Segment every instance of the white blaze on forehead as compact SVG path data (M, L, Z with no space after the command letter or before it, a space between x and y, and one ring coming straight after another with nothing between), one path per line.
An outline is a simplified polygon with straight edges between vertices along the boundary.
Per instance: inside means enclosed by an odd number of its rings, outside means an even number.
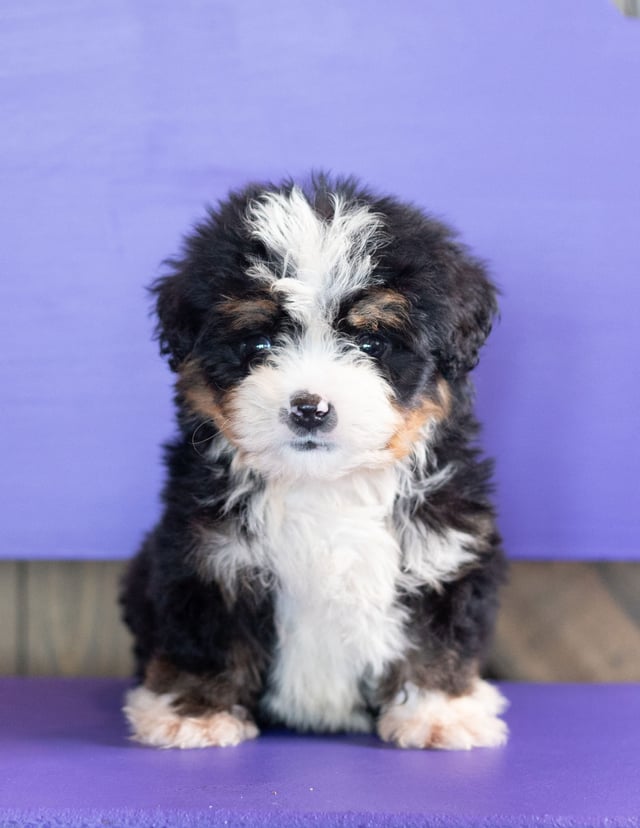
M260 199L252 202L247 213L247 220L251 233L282 260L282 271L275 274L266 263L257 262L248 275L271 281L274 289L284 293L289 310L304 321L311 321L314 315L332 309L342 297L371 283L371 277L375 262L372 256L384 242L381 219L364 205L347 204L339 195L333 194L334 215L326 221L319 217L300 189L295 187L287 194L276 192L265 193Z

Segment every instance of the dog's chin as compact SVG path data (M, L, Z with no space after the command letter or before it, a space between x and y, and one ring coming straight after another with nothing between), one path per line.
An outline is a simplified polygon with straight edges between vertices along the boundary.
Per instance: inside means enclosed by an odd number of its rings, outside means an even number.
M345 475L351 465L349 455L338 443L316 437L295 437L287 442L278 454L280 461L280 466L276 473L283 478L291 478L297 481L310 480L333 480Z
M383 468L391 463L389 452L384 449L351 451L336 441L314 437L294 437L268 451L243 451L243 464L267 479L298 482L306 480L325 481L337 480L361 469Z

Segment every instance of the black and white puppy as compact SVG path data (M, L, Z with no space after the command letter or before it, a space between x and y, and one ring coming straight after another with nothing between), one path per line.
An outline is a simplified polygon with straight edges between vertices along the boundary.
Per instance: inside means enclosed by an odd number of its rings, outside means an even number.
M492 627L504 563L490 498L490 463L479 458L469 376L496 312L495 290L481 265L443 224L394 199L374 195L353 180L316 176L308 185L250 186L208 212L156 286L159 340L177 376L178 437L168 447L164 516L129 567L122 593L125 618L134 636L140 685L128 694L125 711L137 741L161 747L231 746L258 735L258 724L279 723L303 730L369 731L401 747L463 749L504 743L503 697L479 677L480 662Z

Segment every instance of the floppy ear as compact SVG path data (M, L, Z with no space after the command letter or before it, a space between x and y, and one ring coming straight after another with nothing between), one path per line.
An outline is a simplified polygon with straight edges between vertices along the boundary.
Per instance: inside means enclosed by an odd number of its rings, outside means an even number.
M440 370L445 378L453 379L473 369L478 362L480 350L491 330L494 317L497 313L497 290L487 276L484 266L468 254L462 246L452 244L446 255L445 270L448 283L448 299L443 309L443 322L440 332L440 347L437 354Z
M158 279L151 287L151 292L156 298L156 312L157 318L156 335L160 343L161 354L168 356L170 368L175 372L193 350L202 322L202 315L188 289L188 281L184 273L177 269L173 274Z

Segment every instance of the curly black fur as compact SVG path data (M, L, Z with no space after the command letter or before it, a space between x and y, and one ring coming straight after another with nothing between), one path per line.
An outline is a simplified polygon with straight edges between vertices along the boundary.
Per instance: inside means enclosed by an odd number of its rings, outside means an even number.
M296 337L301 326L265 283L247 278L247 271L257 259L277 270L283 266L276 253L247 230L247 207L266 192L290 194L295 185L287 181L282 185L254 185L234 194L207 215L186 239L181 254L168 262L168 273L154 285L161 350L180 377L177 387L178 434L166 449L168 477L164 492L165 513L130 566L121 592L125 620L134 635L138 677L156 692L174 691L176 710L228 710L238 703L258 715L279 641L274 615L279 586L277 577L243 566L232 584L203 571L202 537L219 531L239 537L252 537L249 516L251 501L265 486L265 474L249 470L232 504L234 446L218 420L193 401L206 395L215 411L264 358L257 352L250 361L243 354L249 337ZM496 610L498 587L504 576L504 561L491 503L491 464L478 455L469 371L474 367L497 310L496 293L480 261L470 254L449 228L410 205L373 194L351 179L336 180L320 175L304 189L318 217L329 223L334 213L333 193L339 193L348 205L363 205L382 219L385 241L377 249L370 284L345 295L331 323L337 335L348 343L360 334L349 318L349 310L374 289L393 292L406 300L406 322L401 326L374 326L386 343L375 368L393 390L397 406L410 412L424 399L437 400L443 381L448 393L446 413L432 435L428 453L413 462L413 477L423 479L448 469L439 486L424 490L418 486L397 495L396 512L438 534L453 529L475 538L475 557L453 577L412 590L398 589L397 602L406 608L409 650L388 665L384 675L367 692L367 704L377 709L390 701L407 681L456 695L467 692L487 644ZM247 329L223 309L231 302L251 304L260 322L258 330ZM224 443L225 450L207 452L216 441ZM215 544L208 543L206 555L216 555Z

